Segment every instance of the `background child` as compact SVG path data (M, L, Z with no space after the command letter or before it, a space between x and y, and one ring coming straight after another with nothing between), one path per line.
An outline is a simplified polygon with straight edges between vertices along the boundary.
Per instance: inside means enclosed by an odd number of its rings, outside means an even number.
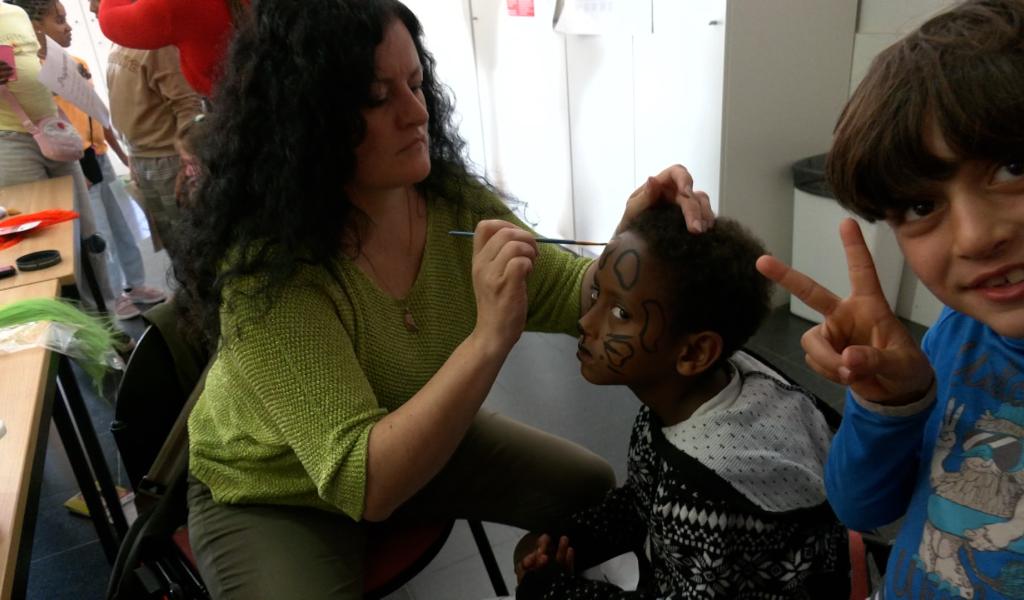
M201 113L195 116L183 126L176 136L174 145L179 157L180 165L175 184L175 197L179 209L184 209L192 206L194 193L198 186L202 170L199 160L196 154L197 144L202 134L205 115Z
M770 257L760 259L757 267L827 317L802 338L809 364L825 377L850 386L845 415L830 454L827 471L828 496L838 515L853 529L870 529L905 516L887 567L884 597L1024 598L1024 235L1024 0L971 0L935 17L879 55L840 118L827 172L838 198L848 208L869 219L886 219L893 229L909 266L946 307L919 349L887 305L858 226L850 219L840 226L852 284L851 296L843 300Z
M579 357L583 376L593 384L627 384L643 404L631 435L627 483L608 493L602 504L572 516L553 536L524 540L529 554L516 565L521 578L517 599L712 597L743 598L840 598L849 584L845 533L826 502L822 475L831 432L805 391L785 383L748 354L732 354L754 333L769 309L770 284L755 273L754 262L764 249L736 222L720 218L713 229L700 235L689 234L680 212L655 208L640 215L609 244L599 260L589 307L580 321ZM632 551L650 560L654 585L640 592L627 593L606 583L575 578L572 571ZM549 539L560 539L558 549L547 549Z
M108 154L108 144L124 164L128 165L128 157L121 147L114 132L91 117L78 106L56 95L54 100L81 136L86 150L92 148L95 159L94 168L85 173L91 201L99 216L104 217L110 234L112 270L108 271L112 286L123 291L114 297L113 315L120 320L131 319L142 314L137 305L150 305L166 300L166 294L161 290L145 285L145 268L140 250L121 209L122 202L127 203L122 185L117 178ZM67 22L65 6L58 0L33 20L34 25L63 48L71 46L72 26ZM78 57L70 56L78 65L79 71L92 85L91 74L85 61Z

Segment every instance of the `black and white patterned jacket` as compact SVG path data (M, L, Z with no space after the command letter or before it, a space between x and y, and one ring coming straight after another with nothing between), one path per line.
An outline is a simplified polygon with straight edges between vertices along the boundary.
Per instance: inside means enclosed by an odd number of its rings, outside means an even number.
M602 504L575 514L555 535L567 535L576 554L577 571L631 550L648 561L647 588L628 593L610 584L569 576L554 565L528 574L516 593L519 600L732 598L736 599L847 598L849 593L847 535L824 498L823 471L830 438L829 428L808 394L787 383L749 355L738 353L730 361L735 373L729 387L683 423L664 429L646 406L639 411L631 436L627 482L608 493Z

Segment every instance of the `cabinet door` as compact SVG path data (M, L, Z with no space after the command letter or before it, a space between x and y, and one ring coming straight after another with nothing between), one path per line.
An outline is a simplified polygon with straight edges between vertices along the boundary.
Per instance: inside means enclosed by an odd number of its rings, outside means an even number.
M634 142L633 37L625 33L592 36L566 35L567 53L567 87L569 95L569 114L575 223L577 236L582 239L604 241L611 236L621 216L626 200L635 187L637 176L635 172Z
M534 0L534 17L514 17L509 15L506 3L493 0L471 0L474 46L482 116L485 171L490 180L514 197L509 205L541 234L568 238L574 234L572 222L571 177L566 85L565 37L553 31L552 22L555 0Z
M645 178L670 164L681 163L690 170L697 188L708 192L713 208L718 212L721 160L726 0L655 0L653 11L653 35L635 37L635 78L636 158L637 186Z
M579 238L603 240L609 237L619 220L627 196L649 176L676 162L689 167L698 188L708 192L717 207L721 148L725 0L654 0L651 7L652 32L636 32L632 35L570 36L567 42L570 122L576 227Z

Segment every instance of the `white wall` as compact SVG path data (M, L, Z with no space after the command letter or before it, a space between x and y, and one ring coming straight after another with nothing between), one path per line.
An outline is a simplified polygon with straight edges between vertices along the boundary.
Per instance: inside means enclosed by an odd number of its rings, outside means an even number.
M791 261L794 195L791 168L793 162L828 150L834 125L847 96L857 5L855 1L824 0L729 0L726 29L724 129L722 147L722 171L721 214L738 219L751 228L764 242L770 252L786 262ZM786 300L784 290L778 290L777 303Z
M496 184L514 197L513 207L519 215L542 234L559 237L574 236L572 180L565 37L551 29L556 0L534 0L534 17L509 16L505 1L471 0L473 44L465 52L476 57L476 69L483 133L483 150L487 176ZM459 101L464 104L473 92L467 89Z
M696 187L708 193L714 210L718 213L721 196L721 159L726 0L706 0L699 2L672 0L655 0L653 13L654 35L634 37L634 84L636 156L636 184L670 164L677 163L685 165L693 175Z
M857 32L855 40L850 90L854 90L867 71L873 58L882 50L898 40L902 34L910 31L934 14L955 4L955 0L860 0L860 9ZM896 309L897 315L929 327L939 315L942 305L916 277L909 267L904 266Z
M471 20L468 2L461 0L402 0L418 16L424 29L426 46L436 60L438 78L449 87L454 98L460 132L467 142L470 159L482 174L486 162L479 100L477 92L477 78L474 56L471 50L473 46Z

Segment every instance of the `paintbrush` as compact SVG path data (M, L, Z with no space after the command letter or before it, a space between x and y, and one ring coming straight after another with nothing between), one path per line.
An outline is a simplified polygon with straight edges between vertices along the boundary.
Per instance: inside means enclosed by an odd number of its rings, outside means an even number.
M549 243L586 246L602 246L607 244L607 242L597 242L577 240L538 237L534 240L539 243ZM453 230L448 232L450 235L458 237L474 237L474 232Z

